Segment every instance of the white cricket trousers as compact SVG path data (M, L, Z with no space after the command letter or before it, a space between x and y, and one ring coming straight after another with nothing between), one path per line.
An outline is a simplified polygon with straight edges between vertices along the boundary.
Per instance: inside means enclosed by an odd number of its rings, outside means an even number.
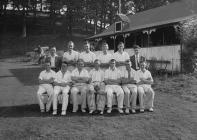
M151 87L150 85L145 85L145 84L143 85L139 85L138 87L139 101L140 105L140 109L145 109L145 99L146 101L148 110L149 109L154 107L154 105L153 105L155 93Z
M45 108L43 100L43 95L46 91L47 92L48 98L46 106L46 110L49 111L52 103L53 97L53 92L54 94L53 87L51 84L40 84L37 92L37 96L40 107L40 110L44 110Z
M85 109L86 107L86 101L87 95L86 97L87 91L87 85L85 84L83 85L77 85L73 87L72 86L71 93L71 94L73 102L73 111L77 111L78 109L78 103L79 105L78 101L78 97L79 91L81 93L82 101L81 109Z
M116 85L106 85L105 91L107 94L107 107L111 108L112 106L113 97L113 93L115 93L117 97L118 104L118 108L122 109L123 107L124 96L124 92L122 88L120 87L122 86Z
M125 94L124 98L125 102L126 108L130 108L130 104L132 103L132 109L136 109L136 105L137 95L137 86L133 84L125 84L127 85L123 85L122 87Z
M69 95L68 95L70 88L69 86L63 87L59 86L55 86L54 89L53 104L53 109L54 111L57 110L58 99L58 95L62 92L62 111L66 111L67 110L68 102Z

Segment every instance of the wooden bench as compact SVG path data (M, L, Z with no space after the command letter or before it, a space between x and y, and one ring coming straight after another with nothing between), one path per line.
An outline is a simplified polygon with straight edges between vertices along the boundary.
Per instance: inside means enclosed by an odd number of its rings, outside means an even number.
M167 73L167 67L171 62L172 61L164 60L159 60L153 59L151 60L145 60L147 61L149 65L148 68L152 73L156 73L157 74L162 75Z

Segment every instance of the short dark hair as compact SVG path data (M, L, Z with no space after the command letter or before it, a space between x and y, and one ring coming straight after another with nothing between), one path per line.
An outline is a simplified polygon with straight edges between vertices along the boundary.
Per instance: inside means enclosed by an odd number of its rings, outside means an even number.
M135 44L134 46L133 44L133 49L141 49L141 47L139 45Z
M79 59L78 58L77 63L82 62L84 63L84 60L83 59Z
M119 45L123 45L125 44L121 41L120 43L119 41L118 47Z
M116 62L116 60L115 59L111 59L110 62Z
M85 42L84 40L84 44L89 44L90 46L90 42L86 40Z
M95 59L94 62L94 63L98 61L99 62L101 61L99 59Z

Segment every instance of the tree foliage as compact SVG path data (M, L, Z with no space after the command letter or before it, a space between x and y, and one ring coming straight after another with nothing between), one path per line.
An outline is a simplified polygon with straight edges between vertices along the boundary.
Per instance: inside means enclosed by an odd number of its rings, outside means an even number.
M56 23L57 18L62 22L63 26L66 30L64 30L72 35L73 28L80 28L81 30L94 32L95 33L100 32L115 21L118 11L119 7L119 1L117 0L60 0L0 0L0 18L4 18L9 15L7 14L8 10L10 14L17 16L24 16L28 18L34 18L35 24L37 20L39 20L41 13L48 15L51 19L51 26L55 28ZM166 4L167 0L125 0L121 0L121 10L123 14L136 14L134 13L157 7ZM178 0L169 0L167 2L173 2ZM10 10L10 4L12 8ZM4 19L1 21L5 21Z

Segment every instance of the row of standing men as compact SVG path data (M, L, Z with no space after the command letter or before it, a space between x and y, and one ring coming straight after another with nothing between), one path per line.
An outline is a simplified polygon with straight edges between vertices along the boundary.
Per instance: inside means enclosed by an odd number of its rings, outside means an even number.
M82 100L81 111L86 113L86 103L89 109L89 113L93 113L96 109L100 111L100 114L103 114L104 109L106 102L108 108L107 113L111 113L112 109L112 101L115 93L117 97L118 107L118 111L123 114L123 102L125 102L126 109L124 113L129 114L131 109L132 113L135 113L136 107L137 95L139 98L140 112L144 112L145 107L144 102L145 96L147 99L147 107L149 111L153 111L154 92L151 86L153 79L150 72L146 69L146 65L145 58L139 55L140 47L136 45L134 48L135 55L130 57L124 50L124 45L121 41L118 46L118 51L112 55L113 54L108 53L108 44L103 42L102 49L102 53L97 56L92 52L90 50L90 45L87 41L84 44L85 51L79 54L79 53L73 50L74 44L71 40L68 44L68 51L64 53L61 65L61 69L56 73L49 68L56 66L55 65L55 49L52 49L51 58L46 61L45 66L45 70L40 73L39 80L39 88L37 94L38 99L40 106L41 112L49 111L52 103L53 103L53 115L57 115L57 102L58 94L62 93L63 100L62 103L62 115L66 115L66 113L68 102L68 93L71 92L71 97L73 104L73 112L76 112L78 109L78 93L81 93ZM46 105L46 110L42 99L44 91L48 93L49 97L48 101ZM97 96L96 101L95 98L95 94Z

